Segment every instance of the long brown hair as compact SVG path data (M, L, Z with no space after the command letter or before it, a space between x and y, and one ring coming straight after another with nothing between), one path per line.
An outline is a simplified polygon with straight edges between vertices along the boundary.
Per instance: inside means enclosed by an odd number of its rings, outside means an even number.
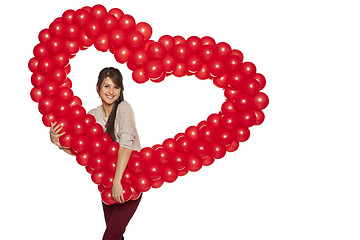
M109 77L115 85L121 89L120 95L118 99L115 102L111 112L107 121L106 126L105 125L106 130L105 132L109 134L114 142L116 140L115 131L115 123L117 108L118 106L124 99L123 93L124 89L123 82L123 78L121 72L117 69L112 67L108 67L101 70L98 77L97 87L98 91L99 91L104 81L107 77Z

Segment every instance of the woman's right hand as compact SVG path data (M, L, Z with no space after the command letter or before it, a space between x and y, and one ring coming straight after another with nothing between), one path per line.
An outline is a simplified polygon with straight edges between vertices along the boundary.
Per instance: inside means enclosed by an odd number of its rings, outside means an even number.
M59 147L61 147L61 144L59 142L59 137L63 136L66 133L64 132L60 133L62 129L62 126L56 122L52 122L54 123L51 123L50 132L50 139L52 143Z

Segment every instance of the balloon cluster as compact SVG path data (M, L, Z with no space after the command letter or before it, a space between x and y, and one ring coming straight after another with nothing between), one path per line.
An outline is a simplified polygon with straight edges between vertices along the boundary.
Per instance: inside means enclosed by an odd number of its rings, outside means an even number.
M40 42L33 49L34 57L30 59L28 66L32 73L31 80L33 87L31 91L31 99L38 104L38 109L42 115L42 120L45 126L49 127L52 121L60 123L66 133L59 140L62 146L70 149L76 156L76 161L87 169L102 195L102 200L108 204L116 203L110 194L115 170L119 144L113 141L103 130L92 115L87 114L79 97L75 96L71 89L72 83L68 76L70 69L69 60L75 56L80 50L84 50L94 45L96 49L103 52L110 51L119 63L126 64L131 71L133 80L139 84L147 81L162 82L166 76L173 75L179 77L193 75L202 80L209 79L218 87L223 89L226 98L219 113L214 113L196 126L190 126L184 132L166 140L161 144L143 148L140 152L133 151L122 179L125 201L138 198L141 192L145 192L152 188L160 188L164 182L172 183L180 176L186 175L189 171L194 172L225 156L226 152L232 152L238 149L239 143L247 140L250 136L249 127L261 124L264 120L263 110L268 104L269 100L266 94L260 92L265 86L266 81L263 75L257 72L254 63L244 62L242 52L232 48L228 43L222 42L216 43L213 38L192 36L186 39L181 36L164 35L157 41L150 40L152 29L148 23L142 22L136 23L133 17L116 8L107 11L101 4L76 10L68 10L50 24L49 28L43 29L38 36Z

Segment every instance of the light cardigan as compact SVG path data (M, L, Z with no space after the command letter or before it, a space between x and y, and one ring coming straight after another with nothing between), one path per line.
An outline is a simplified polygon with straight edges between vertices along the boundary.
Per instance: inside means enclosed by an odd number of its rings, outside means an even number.
M116 114L115 125L115 133L116 141L119 142L119 145L128 148L132 150L140 151L141 147L139 138L136 127L134 114L132 109L130 105L127 101L123 101L118 105ZM89 111L89 114L93 115L98 123L102 126L105 132L105 127L108 117L105 117L104 111L102 105L101 105Z

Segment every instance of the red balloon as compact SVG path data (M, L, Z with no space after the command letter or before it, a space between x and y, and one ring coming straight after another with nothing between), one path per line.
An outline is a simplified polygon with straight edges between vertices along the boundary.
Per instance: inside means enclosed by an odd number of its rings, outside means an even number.
M86 113L85 109L81 106L77 105L72 107L71 108L69 114L70 119L74 120L77 119L83 119L85 117Z
M45 57L49 57L50 56L50 52L47 46L48 45L44 43L40 43L36 45L33 50L33 55L34 53L35 58L40 59Z
M109 13L113 15L118 19L120 19L120 17L124 15L123 11L122 10L117 8L114 8L109 11Z
M88 126L92 126L96 121L94 116L90 114L86 114L84 118L84 120L87 124Z
M41 114L45 114L50 112L53 108L55 104L55 100L53 98L43 97L39 100L38 105L38 109Z
M50 127L51 125L51 123L56 122L56 119L54 113L45 113L42 117L42 121L46 127Z
M95 5L90 9L90 15L92 18L99 19L104 17L107 13L107 11L105 7L99 4Z
M41 43L46 43L50 38L51 40L51 37L49 29L44 29L40 31L38 37L38 38Z
M89 162L91 155L89 152L84 152L82 153L76 154L76 160L79 165L83 166L87 166Z
M60 145L65 148L69 148L71 145L72 135L70 133L66 133L60 137L59 140Z
M259 86L261 91L265 86L266 84L266 80L265 78L262 74L258 73L256 73L253 78L259 82Z
M186 68L187 68L189 72L194 73L198 72L201 68L203 65L201 58L197 55L191 55L186 61Z
M140 49L133 52L130 59L133 64L137 65L137 67L140 67L144 65L148 62L148 56L145 50L141 49Z
M260 92L253 97L253 101L252 105L254 106L256 110L261 110L267 107L269 103L269 99L267 95L265 93L261 92Z
M103 136L94 136L96 137L91 137L89 140L88 148L89 148L90 153L94 154L103 153L105 149L106 143L102 137Z
M198 128L195 126L192 126L188 127L185 131L185 135L189 140L193 141L197 141L199 138L198 132Z
M106 13L100 20L100 24L101 28L105 33L109 33L117 27L117 25L118 19L113 15L109 13Z
M174 38L168 35L163 35L163 36L159 38L158 42L165 47L165 48L168 53L172 52L173 49L175 45L175 42Z
M210 61L216 57L216 51L215 47L214 47L210 45L204 45L206 46L202 46L199 52L199 55L201 59L205 62L209 62Z
M34 57L35 58L31 58L28 63L28 67L30 71L34 73L38 71L37 70L38 60Z
M248 128L254 125L256 120L256 116L254 112L252 111L243 111L238 114L239 124L244 127Z
M117 48L123 46L125 42L126 37L126 33L123 30L119 29L114 29L109 35L109 42L110 46L116 47Z
M216 130L214 128L207 125L206 125L199 127L199 138L204 141L211 142L215 140L216 134Z
M232 50L230 45L228 43L222 42L218 42L220 43L217 43L215 48L216 50L217 56L221 58L223 58L229 55L230 55L231 51Z
M213 79L213 83L218 87L221 88L225 88L227 85L227 78L228 74L225 73L225 74L219 77L217 77Z
M170 159L170 163L175 169L180 170L186 167L186 160L185 156L177 152L175 152L171 155Z
M179 172L179 176L185 176L189 171L189 169L185 167L183 169L179 170L178 174Z
M134 174L138 174L144 170L145 166L144 160L139 157L131 157L128 162L127 168Z
M134 183L134 187L136 191L140 192L144 192L148 191L151 187L152 186L152 182L144 173L140 173L142 174L137 175L135 180Z
M162 169L162 179L166 182L171 183L175 181L178 177L178 171L170 165L165 165Z
M70 128L70 132L74 135L84 135L86 133L88 126L84 120L82 119L75 119L72 123L71 127Z
M164 182L164 180L160 178L160 179L157 180L153 182L152 187L153 188L158 188L162 186Z
M90 125L86 135L90 138L93 137L101 137L104 131L102 127L99 123L95 123L91 125Z
M262 124L265 118L265 117L264 113L260 110L256 110L254 111L253 111L256 117L256 119L254 125L258 125Z
M61 18L57 18L50 24L49 29L50 35L53 37L63 37L63 29L65 24L61 20Z
M209 148L207 144L208 143L206 143L202 141L198 141L193 144L192 151L194 155L200 158L204 158L204 157L208 156L209 152Z
M75 41L66 40L64 43L64 51L70 55L75 56L76 53L79 52L80 48L80 46L79 42Z
M117 156L108 156L107 154L108 159L105 166L106 171L111 173L115 173L116 169L117 161ZM124 179L125 172L124 170L123 177Z
M75 96L74 97L71 103L70 102L70 107L79 106L83 105L82 104L81 99L79 97Z
M89 19L85 25L84 24L84 29L86 36L93 39L94 38L98 36L102 33L101 28L101 26L99 21L95 19Z
M93 171L91 174L91 178L94 183L98 185L102 184L104 177L106 173L105 171L101 170L99 171Z
M239 126L233 131L234 139L235 140L239 142L244 142L248 140L250 136L250 132L248 128L240 126Z
M238 125L239 123L239 119L238 121L237 115L233 114L226 113L228 114L223 114L220 119L220 124L223 129L230 130L230 131L235 129Z
M188 72L187 67L186 69L186 64L184 63L178 63L175 68L175 69L173 73L173 75L177 77L181 77L186 76L186 75Z
M63 117L67 116L70 110L70 108L69 103L62 101L57 101L54 105L53 109L52 110L54 113L56 117Z
M139 155L145 162L149 162L153 160L155 153L154 149L153 149L149 147L144 147L146 148L142 148L139 154Z
M223 60L219 58L214 58L216 59L211 60L208 65L208 70L210 74L214 77L218 77L222 76L225 72L226 71L225 66L225 64Z
M240 112L241 111L245 111L250 109L252 105L252 98L245 94L239 94L239 95L235 97L234 102L234 106L236 110Z
M220 115L218 114L212 114L208 116L207 121L208 125L215 128L215 129L220 128Z
M69 60L70 58L68 54L64 52L61 52L53 56L53 58L54 62L57 67L63 68L69 64Z
M191 142L187 137L183 136L177 139L176 140L176 149L181 152L183 153L187 153L191 151Z
M118 22L118 26L126 32L129 32L135 29L136 23L134 18L130 15L126 14L126 15L121 16Z
M203 45L215 46L216 44L215 40L211 37L207 36L206 36L202 38L201 37L202 42L202 46Z
M49 57L43 57L45 58L41 58L38 63L37 68L40 73L46 75L52 72L55 68L55 63L53 59Z
M102 192L101 197L103 202L108 205L111 205L116 203L117 202L113 199L112 194L110 189L106 189Z
M173 51L173 55L179 62L183 62L187 60L191 53L191 51L188 45L184 43L176 45L175 46Z
M176 69L177 63L175 58L171 55L166 55L162 60L161 62L164 67L164 71L167 73L171 73Z
M56 98L58 101L62 101L70 103L73 99L74 95L72 90L70 88L62 87L64 88L59 88L58 92L57 90Z
M79 39L78 38L79 44L81 49L84 50L88 48L93 45L94 40L86 35L86 33L83 29L80 34Z
M127 184L132 185L135 180L135 175L129 171L130 170L126 168L123 174L123 176L121 180L121 182ZM116 170L112 171L115 172L115 171Z
M81 27L82 27L87 23L90 18L90 13L87 11L83 9L78 9L80 10L76 10L74 14L73 21L76 24Z
M123 46L119 48L114 52L114 56L117 62L122 63L122 64L127 62L129 60L131 53L129 49L125 46Z
M174 151L175 149L175 145L176 143L174 139L173 138L169 138L165 140L164 140L162 144L162 146L163 146L171 151Z
M246 76L250 77L255 75L256 71L256 66L251 62L244 62L241 66L241 70Z
M148 23L144 22L139 22L141 23L136 24L135 30L140 32L144 37L145 41L149 40L152 34L152 29L150 25Z
M94 171L99 171L104 169L105 168L107 159L105 155L103 154L96 154L89 152L92 154L90 158L89 165Z
M75 12L74 10L68 9L70 10L66 10L62 15L62 18L64 22L68 23L72 23L73 21L74 16Z
M224 94L227 99L232 100L238 95L239 95L241 91L239 90L234 90L228 87L226 87L224 91Z
M148 177L154 181L160 179L162 175L162 167L160 163L153 161L147 164L145 168L145 172Z
M215 160L214 157L210 156L208 156L204 158L203 161L203 166L209 166L214 163Z
M110 157L116 157L118 156L119 144L119 143L115 141L111 141L106 145L105 150L105 154Z
M110 47L109 39L108 38L108 34L101 34L95 38L94 43L95 48L99 51L104 52L108 51Z
M131 199L132 195L133 194L131 189L129 185L125 184L122 184L123 191L123 195L124 201L125 202L129 201Z
M232 133L232 131L227 130L223 129L219 129L217 132L216 140L219 144L223 146L227 146L231 144L234 139L234 137Z
M128 33L126 37L126 44L129 49L134 49L139 48L143 45L145 40L143 35L138 31L132 31Z
M150 59L157 60L162 60L166 55L166 50L164 46L160 43L154 42L152 43L150 43L147 49L147 53Z
M67 39L73 41L78 39L80 35L81 31L81 28L76 25L77 24L72 23L68 23L64 25L63 32L65 39Z
M229 100L227 100L222 104L221 109L221 111L225 114L235 114L238 112L235 109L233 101Z
M191 154L190 154L186 156L187 162L187 166L188 170L192 172L196 172L200 170L202 168L203 164L203 160Z
M161 77L164 72L164 68L162 64L157 61L153 60L151 60L146 64L144 69L145 71L146 76L150 78L151 79L156 79L160 77Z
M190 49L192 53L197 53L200 49L202 45L202 42L200 38L196 36L193 36L189 37L186 41L186 42Z
M139 198L141 194L142 193L136 190L134 189L136 188L130 187L132 192L131 200L135 200Z
M180 36L176 35L178 36L174 36L174 39L175 45L181 44L185 43L185 41L184 37Z
M80 153L85 152L87 149L88 145L88 141L87 137L81 135L73 138L71 145L71 147L75 152Z
M132 76L133 80L137 83L144 83L148 81L149 79L146 74L144 69L142 68L138 68L133 71Z
M156 149L154 153L154 158L155 160L163 165L167 164L170 160L171 155L170 150L164 147L160 147Z
M242 63L242 58L240 56L234 55L230 55L225 58L225 66L228 72L233 72L240 71Z
M209 144L209 152L213 158L218 159L223 158L225 156L226 152L226 151L225 147L222 146L216 142L213 142Z
M30 93L31 99L35 102L39 102L42 97L42 92L40 88L32 88L32 89Z
M236 151L239 147L239 142L235 141L233 141L230 145L226 147L226 151L228 152L232 152Z
M239 72L232 72L234 73L230 73L227 78L227 84L233 89L238 89L243 85L246 80L246 76L243 74Z
M207 65L203 64L201 69L195 74L196 77L202 80L209 79L210 77L210 73L209 73Z
M103 136L102 134L102 138L106 143L106 147L109 146L110 142L111 144L112 142L116 143L118 142L113 141L110 135L109 134L104 132Z
M112 173L106 172L106 173L102 182L103 186L108 189L111 189L113 185L114 175L114 173Z

